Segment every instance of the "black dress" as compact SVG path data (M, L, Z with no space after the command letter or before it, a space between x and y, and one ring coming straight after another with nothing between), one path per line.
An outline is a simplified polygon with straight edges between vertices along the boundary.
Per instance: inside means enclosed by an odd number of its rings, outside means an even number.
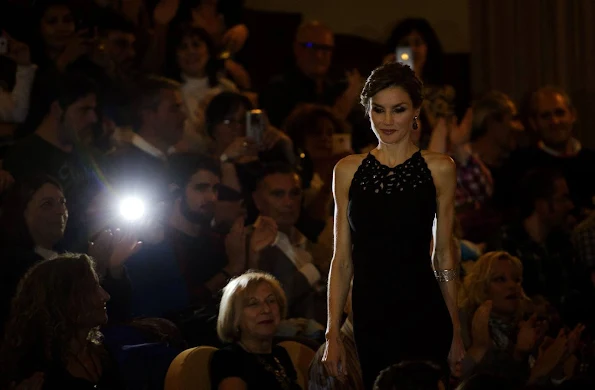
M242 379L246 384L248 390L266 389L269 390L300 390L300 386L297 383L297 374L290 357L286 350L282 347L277 345L273 346L271 354L254 354L247 352L240 346L234 343L224 348L217 350L213 355L210 364L211 386L213 390L217 390L220 384L224 379L234 377Z
M380 371L393 364L406 360L430 360L445 367L452 340L452 322L438 283L435 278L431 264L430 251L433 221L436 214L436 191L430 171L419 150L405 162L393 168L383 165L371 153L366 157L354 175L349 192L348 215L351 231L354 277L352 297L354 334L366 389L370 389Z

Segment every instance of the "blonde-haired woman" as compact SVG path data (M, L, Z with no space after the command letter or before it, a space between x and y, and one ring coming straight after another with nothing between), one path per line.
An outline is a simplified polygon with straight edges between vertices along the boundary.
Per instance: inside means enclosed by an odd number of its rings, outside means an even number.
M250 271L231 280L223 290L218 319L217 330L220 339L230 345L214 353L211 363L211 381L213 390L224 390L275 389L288 390L301 389L297 383L297 373L286 350L279 346L273 345L273 338L277 331L280 322L286 314L287 304L285 295L278 281L271 274Z
M510 375L521 378L526 378L528 374L528 355L532 351L536 341L535 316L526 321L522 320L529 302L521 287L522 277L522 265L519 259L505 252L488 252L480 257L471 268L463 283L459 301L461 312L462 337L468 352L462 363L463 377L479 371Z

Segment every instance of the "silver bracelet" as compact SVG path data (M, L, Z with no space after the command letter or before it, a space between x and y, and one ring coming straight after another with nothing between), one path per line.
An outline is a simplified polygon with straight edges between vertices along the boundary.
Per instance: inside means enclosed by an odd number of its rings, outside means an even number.
M434 270L434 274L436 278L439 282L448 282L456 279L458 275L458 270L456 269L448 269L444 270Z

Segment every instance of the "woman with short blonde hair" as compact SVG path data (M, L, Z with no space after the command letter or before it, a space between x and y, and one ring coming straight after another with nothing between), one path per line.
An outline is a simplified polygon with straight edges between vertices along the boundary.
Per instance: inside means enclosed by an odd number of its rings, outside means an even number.
M221 300L217 324L217 332L219 337L223 342L230 343L236 342L240 339L239 324L241 311L243 303L256 286L264 282L269 284L277 300L281 319L285 318L287 310L286 303L286 297L282 288L276 278L268 273L260 272L253 272L249 271L240 276L233 279L229 282L223 290L223 295Z
M215 352L211 361L211 382L213 390L250 389L293 390L301 389L297 383L297 373L285 348L272 344L280 322L285 316L287 308L286 297L279 283L272 275L263 272L249 271L231 280L223 290L217 326L217 331L221 340L231 344Z

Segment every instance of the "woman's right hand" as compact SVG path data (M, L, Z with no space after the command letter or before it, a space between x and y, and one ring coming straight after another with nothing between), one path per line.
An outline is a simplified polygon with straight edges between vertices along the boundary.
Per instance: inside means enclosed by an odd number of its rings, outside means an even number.
M340 381L344 381L347 375L345 350L339 334L328 336L326 342L322 361L329 376L336 378Z
M235 160L245 156L257 155L258 151L258 147L254 141L248 138L244 137L238 137L224 150L224 154L230 159Z
M59 70L64 71L68 65L76 61L80 57L88 53L90 46L90 39L84 36L90 31L88 29L84 29L76 32L70 40L63 51L58 57L56 61L56 64Z
M562 362L568 347L568 339L563 329L561 329L555 341L548 337L544 340L539 349L538 355L530 375L529 383L533 383L543 377L548 375L556 366Z

